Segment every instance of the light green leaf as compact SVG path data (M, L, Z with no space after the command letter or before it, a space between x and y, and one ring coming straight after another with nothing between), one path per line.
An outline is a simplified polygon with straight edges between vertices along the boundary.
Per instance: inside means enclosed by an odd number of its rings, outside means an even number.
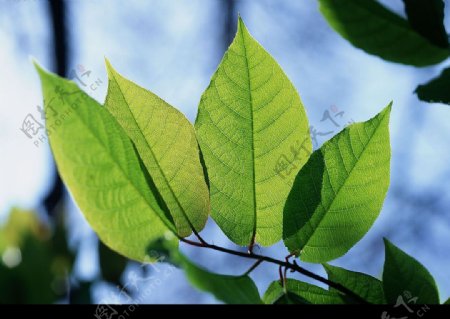
M315 151L297 176L285 207L284 214L284 241L290 252L300 255L301 259L308 262L322 263L339 257L346 253L370 228L379 214L389 185L390 161L389 122L391 104L380 113L369 121L351 125L323 145L319 150Z
M329 291L319 287L303 282L292 279L286 279L286 287L283 288L280 281L275 281L270 284L263 297L263 302L267 304L343 304L339 293L333 291Z
M385 261L383 273L383 285L386 298L388 303L396 303L398 298L406 294L410 295L414 298L418 298L416 301L417 304L439 304L440 301L437 287L434 279L427 269L415 259L401 250L386 239L384 239L385 247Z
M42 239L48 237L48 233L43 229L35 212L29 210L25 210L17 208L12 208L9 214L7 222L0 228L0 256L3 254L4 250L10 247L20 247L23 243L27 235L31 234Z
M415 91L418 96L420 100L432 103L439 103L450 104L450 68L448 68L443 70L441 74L436 78L423 85L419 85Z
M209 193L199 156L199 150L194 128L182 113L149 91L124 78L114 70L107 60L106 62L109 78L108 94L105 102L105 106L117 120L133 142L140 156L169 210L173 218L179 235L183 237L189 236L194 228L198 233L204 226L209 214Z
M60 78L53 74L48 73L36 65L42 84L47 119L46 124L52 151L62 178L89 223L106 245L129 258L144 261L147 243L175 229L169 215L161 206L157 192L141 167L141 163L132 143L119 125L109 113L94 100L79 89L74 82Z
M160 256L159 261L167 261L182 268L185 272L187 278L192 285L201 291L207 292L212 294L219 300L229 304L262 304L257 287L251 278L247 275L234 276L230 275L223 275L210 272L199 266L193 263L184 255L170 241L164 240L159 240L149 245L149 256Z
M363 273L351 271L338 267L324 264L324 267L327 272L329 280L342 285L370 303L375 304L386 304L382 283L381 281L373 277ZM347 302L352 302L352 300L345 296L342 296L342 299ZM334 289L330 287L330 291Z
M320 11L332 28L355 46L365 51L370 54L376 55L386 60L394 62L418 66L424 66L436 64L446 59L449 55L450 51L434 45L415 31L406 20L387 9L375 0L319 0L320 6Z
M292 84L275 61L249 33L241 19L239 19L237 34L201 99L195 126L206 165L209 177L211 196L212 217L231 240L240 245L249 245L255 238L258 243L267 246L279 241L282 236L282 212L288 192L291 188L295 175L308 158L312 148L307 117L299 96ZM283 168L283 162L287 167Z

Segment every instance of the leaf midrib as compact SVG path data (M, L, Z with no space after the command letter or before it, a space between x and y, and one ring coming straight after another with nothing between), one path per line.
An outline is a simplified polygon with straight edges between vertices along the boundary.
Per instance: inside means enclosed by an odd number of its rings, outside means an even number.
M247 50L245 42L245 33L243 32L243 28L241 25L240 30L244 51L245 62L246 66L246 70L248 79L249 99L251 111L250 110L251 130L251 135L252 133L251 142L252 169L253 182L252 180L253 194L253 212L254 216L253 231L250 243L251 246L255 241L257 229L257 208L256 193L255 160L254 134L254 117L253 102L251 84L251 79L250 74L249 63L247 54Z
M152 148L149 144L142 131L141 127L137 121L134 113L129 106L130 104L128 100L125 96L121 86L119 82L117 81L116 76L113 71L112 73L111 71L113 79L117 85L120 93L126 104L128 109L132 116L131 116L134 122L139 129L138 134L140 134L151 154L153 159L157 166L162 176L165 183L170 191L172 196L175 200L177 205L180 209L184 217L192 231L196 232L195 228L188 217L183 207L179 201L171 185L168 181L167 177L161 167L158 160L157 160Z

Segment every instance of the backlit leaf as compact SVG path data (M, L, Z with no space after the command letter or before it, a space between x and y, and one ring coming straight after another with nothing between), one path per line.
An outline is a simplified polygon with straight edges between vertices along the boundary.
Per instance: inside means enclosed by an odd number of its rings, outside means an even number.
M85 217L104 243L114 250L132 259L143 260L146 254L146 243L162 236L174 228L169 214L161 208L157 192L143 169L139 158L132 144L121 127L107 111L77 87L75 83L51 74L36 66L41 78L45 103L46 123L51 147L59 172Z
M108 94L105 103L105 107L116 119L133 142L142 160L171 214L175 223L179 235L183 237L189 236L192 232L192 228L199 232L204 226L209 215L209 194L199 156L199 150L193 125L188 121L184 115L151 92L126 79L114 70L107 60L106 62L109 78Z
M325 262L339 257L346 253L355 243L359 241L370 228L380 213L389 185L390 163L389 122L391 104L376 116L367 122L352 124L330 140L323 144L321 148L314 152L297 176L287 201L284 212L284 241L290 252L300 254L301 259L308 262Z
M312 146L305 111L297 92L278 64L249 33L241 19L239 19L238 30L235 38L228 50L201 99L195 126L206 165L210 182L212 217L231 240L240 245L248 245L255 239L258 243L268 246L280 240L282 236L282 213L286 198L296 173L305 162L310 154Z

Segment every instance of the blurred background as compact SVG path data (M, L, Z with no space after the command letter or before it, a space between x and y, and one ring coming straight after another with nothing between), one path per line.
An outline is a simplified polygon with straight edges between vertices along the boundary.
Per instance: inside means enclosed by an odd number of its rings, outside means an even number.
M416 85L436 76L449 61L433 67L417 68L387 62L353 47L330 28L320 14L316 0L130 0L74 0L58 1L36 0L0 0L0 302L99 303L217 303L214 298L191 287L180 269L163 278L158 278L158 273L168 266L159 264L155 267L129 262L102 246L58 178L45 134L28 135L20 129L26 119L42 123L41 113L42 99L39 80L29 57L34 57L46 68L73 79L91 96L103 103L108 88L104 57L108 58L119 72L158 95L182 111L192 122L195 118L199 99L234 35L238 13L242 16L251 33L277 60L299 91L315 133L315 149L350 122L368 120L392 100L394 104L391 123L392 162L391 186L381 215L367 235L347 254L331 264L380 276L384 259L383 236L422 262L436 279L443 301L450 295L450 164L450 109L447 105L421 103L413 93ZM182 250L197 263L215 271L228 274L241 274L250 266L249 262L223 254L182 246ZM263 264L251 274L261 293L279 276L277 267ZM211 219L202 236L218 245L233 247ZM283 258L288 254L281 242L270 248L257 248L256 252ZM402 0L383 0L383 4L404 16ZM325 276L320 265L303 264L307 268ZM327 111L335 117L333 122L323 116ZM444 23L450 28L449 14ZM301 280L312 281L300 276L293 276Z

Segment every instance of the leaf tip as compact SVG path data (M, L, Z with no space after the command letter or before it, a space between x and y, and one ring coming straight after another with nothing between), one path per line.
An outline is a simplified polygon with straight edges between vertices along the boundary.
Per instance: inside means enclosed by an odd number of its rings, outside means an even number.
M385 249L387 249L393 246L393 244L385 237L383 237L383 241L385 246Z
M392 109L393 103L393 101L391 100L388 105L387 105L383 111L384 112L390 113Z
M116 73L115 69L113 67L107 57L105 55L104 59L107 72L109 77L110 77L115 73Z
M41 79L44 77L49 75L49 72L42 67L37 61L34 57L30 57L30 59L35 68L39 75Z
M333 265L332 267L330 264L326 263L322 263L322 265L326 273L329 275L332 270Z
M390 101L388 105L377 115L382 117L380 118L384 118L387 117L388 122L389 121L392 108L393 104L393 101Z
M238 14L238 25L237 30L238 34L241 30L243 31L247 31L248 33L247 28L240 14Z

